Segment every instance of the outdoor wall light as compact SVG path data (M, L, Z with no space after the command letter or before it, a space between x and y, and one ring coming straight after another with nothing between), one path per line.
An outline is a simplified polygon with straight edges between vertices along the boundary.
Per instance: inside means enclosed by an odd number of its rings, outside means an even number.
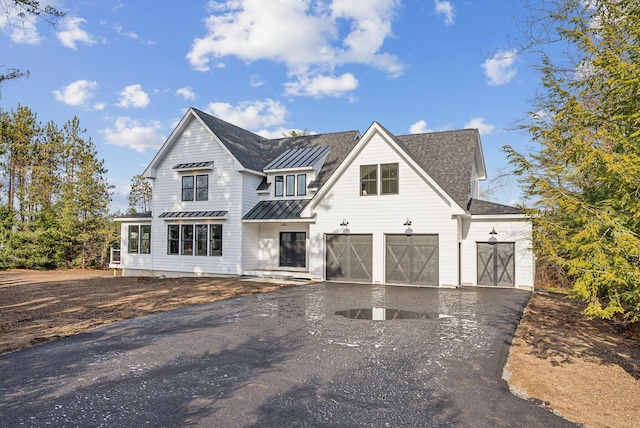
M492 228L492 231L489 233L491 236L488 241L488 242L490 245L494 245L497 243L497 239L495 235L499 234L495 231L495 228Z
M349 234L350 232L350 230L348 228L349 222L344 219L343 217L343 221L340 224L341 227L344 227L343 232L345 234Z
M406 228L405 233L408 236L412 235L413 231L412 227L411 229L412 222L408 217L403 225L408 227Z

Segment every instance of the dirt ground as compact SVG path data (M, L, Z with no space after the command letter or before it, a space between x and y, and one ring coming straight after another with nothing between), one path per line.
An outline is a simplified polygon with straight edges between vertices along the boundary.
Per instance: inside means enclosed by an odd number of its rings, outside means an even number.
M640 340L626 338L616 333L611 325L603 321L588 321L581 315L584 304L566 299L564 295L533 293L513 342L504 374L513 393L549 408L566 418L589 427L640 427ZM292 285L231 279L193 278L165 279L127 277L113 277L111 271L69 271L39 272L15 271L0 272L0 355L85 331L109 323L179 307L279 289Z

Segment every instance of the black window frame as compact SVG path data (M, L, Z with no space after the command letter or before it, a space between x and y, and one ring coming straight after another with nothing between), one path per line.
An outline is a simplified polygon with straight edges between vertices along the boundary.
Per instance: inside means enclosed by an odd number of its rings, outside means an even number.
M276 197L280 197L284 196L284 176L282 175L276 175L274 181L274 196Z
M285 180L285 195L288 196L295 196L295 192L296 182L295 175L286 175Z
M167 234L167 255L180 255L180 225L176 224L172 224L168 225ZM175 231L175 234L172 234L172 231Z
M387 164L380 164L380 194L383 195L395 194L399 194L399 163L389 163ZM391 172L390 168L395 166L395 177L391 176ZM388 176L385 178L385 168L387 168L386 172ZM395 183L395 191L391 188ZM386 186L389 189L385 189Z
M211 224L209 228L209 256L222 256L223 252L223 224Z
M195 177L192 175L185 175L181 177L182 188L181 197L181 201L193 201L195 196L194 188L195 184ZM190 184L188 183L190 179Z
M139 240L140 238L139 247L139 254L151 254L151 225L140 225Z
M378 165L360 165L360 196L372 196L378 194ZM369 172L365 173L365 169L369 169ZM375 174L371 177L371 173Z
M139 239L140 235L140 225L128 225L128 254L138 254L140 247ZM132 237L135 232L135 238Z
M296 178L297 194L299 196L305 196L306 194L306 185L307 187L306 181L307 175L305 174L298 174Z
M208 201L208 185L209 179L208 181L209 175L207 174L201 174L195 176L195 201ZM205 182L202 186L199 180L203 178Z
M208 244L209 228L207 224L195 224L194 227L194 248L196 256L208 256Z
M182 224L180 228L180 255L194 255L194 224ZM186 232L190 229L190 237L188 238L189 233ZM187 249L190 248L190 250Z

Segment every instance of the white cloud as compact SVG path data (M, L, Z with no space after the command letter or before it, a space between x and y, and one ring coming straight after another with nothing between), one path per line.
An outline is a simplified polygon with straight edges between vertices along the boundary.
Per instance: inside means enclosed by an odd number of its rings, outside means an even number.
M464 126L465 129L478 129L480 135L487 135L493 133L496 129L494 125L492 125L485 123L485 118L478 117L474 117L468 122Z
M9 5L3 4L5 17L0 20L0 29L9 34L11 41L15 43L37 45L42 40L36 27L37 19L34 15L27 15L24 17L19 17L17 7L11 4Z
M300 95L311 96L317 98L324 96L330 96L339 97L353 90L358 86L358 82L354 75L350 73L346 73L338 77L317 75L312 77L308 76L300 76L298 82L293 82L285 83L285 93L288 95Z
M118 34L132 39L144 44L151 45L157 44L154 41L150 40L143 40L139 35L132 31L125 31L122 25L118 24L117 24L113 27Z
M242 128L255 130L264 127L268 127L281 125L285 122L285 118L288 113L285 106L279 102L269 99L262 101L248 101L240 103L237 108L227 103L210 103L205 110L209 113L224 120Z
M195 39L186 57L195 70L208 71L212 60L217 61L225 57L234 56L248 62L264 59L285 64L289 75L298 79L291 83L295 86L306 82L310 84L317 83L315 76L333 74L336 67L348 64L364 64L381 70L393 77L402 75L403 67L396 56L381 51L383 44L392 34L391 25L400 2L396 0L337 0L318 2L311 2L299 0L286 0L275 2L255 0L228 0L209 3L211 15L205 19L207 34ZM304 94L311 92L322 95L317 89L306 90L300 86L295 93Z
M250 86L255 88L264 85L265 82L259 75L255 74L250 76Z
M445 25L450 25L454 23L454 9L452 5L449 1L444 1L434 0L436 13L444 15Z
M95 110L100 111L104 110L106 104L102 102L94 104L94 108Z
M62 22L62 30L57 33L57 36L61 44L72 49L77 49L77 43L83 43L87 45L92 45L96 43L95 39L79 27L87 22L85 19L77 17L67 17Z
M485 75L488 79L488 84L491 86L501 86L511 81L516 76L517 72L515 68L515 62L517 53L516 49L498 51L493 57L487 59L482 65Z
M191 101L196 99L195 93L193 91L191 87L185 87L181 88L176 91L176 95L182 96L184 100L191 100Z
M159 121L149 121L143 124L136 120L126 117L118 117L115 121L113 127L99 131L104 134L105 143L129 148L141 153L150 150L158 150L166 139L161 133L162 126Z
M427 122L423 120L419 120L419 121L415 123L410 126L409 131L412 134L417 134L433 132L435 131L431 129L428 129L427 124Z
M133 84L135 85L130 85L124 88L124 90L120 92L120 99L117 105L118 107L127 108L131 107L144 108L148 106L149 102L149 97L147 93L142 90L140 84Z
M66 104L74 106L83 106L88 100L94 96L93 92L98 86L97 81L78 80L58 90L52 91L55 96L56 100L60 101Z

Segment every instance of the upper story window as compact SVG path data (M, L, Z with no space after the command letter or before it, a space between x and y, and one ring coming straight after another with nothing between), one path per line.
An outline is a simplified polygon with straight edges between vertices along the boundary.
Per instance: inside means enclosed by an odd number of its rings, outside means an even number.
M377 165L364 165L360 167L361 189L361 195L377 195Z
M182 177L182 201L194 201L194 195L196 201L208 201L208 175L189 175Z
M283 196L284 190L284 177L282 176L275 176L275 185L274 194L276 197L281 196Z
M398 163L391 164L381 164L381 194L398 194Z
M398 163L393 163L389 164L380 164L380 194L399 194L398 177L398 172L399 170ZM378 165L364 165L360 167L361 195L378 195Z
M295 194L295 175L287 175L286 178L286 196L294 196Z
M300 174L298 175L297 176L297 195L300 196L305 196L306 194L306 174Z

